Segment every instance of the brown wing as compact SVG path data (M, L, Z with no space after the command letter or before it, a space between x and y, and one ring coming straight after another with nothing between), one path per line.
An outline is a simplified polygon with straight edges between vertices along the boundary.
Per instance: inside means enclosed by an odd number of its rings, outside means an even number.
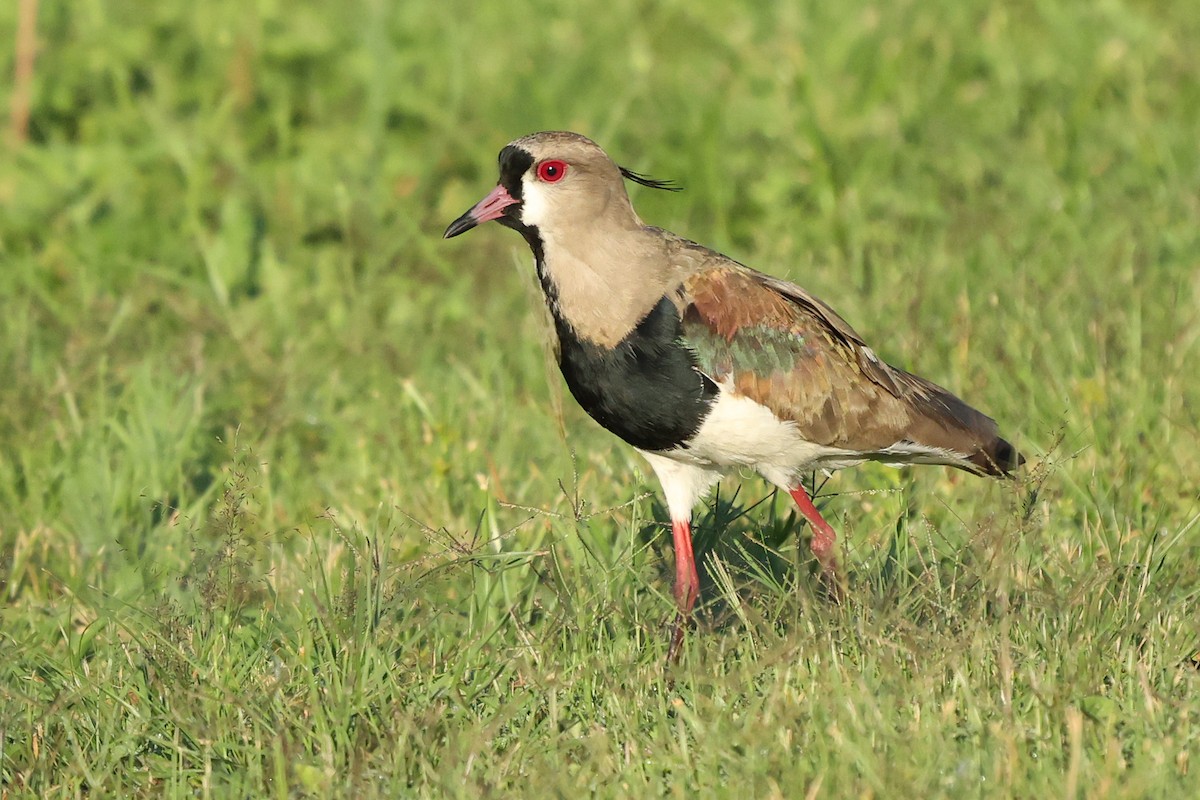
M849 325L828 306L801 288L728 261L692 274L681 287L677 299L682 310L684 339L695 353L701 369L718 383L729 382L737 392L767 406L780 418L794 421L805 438L816 443L848 449L887 461L935 461L982 474L1003 475L1022 461L1011 445L998 436L996 422L939 386L881 361Z

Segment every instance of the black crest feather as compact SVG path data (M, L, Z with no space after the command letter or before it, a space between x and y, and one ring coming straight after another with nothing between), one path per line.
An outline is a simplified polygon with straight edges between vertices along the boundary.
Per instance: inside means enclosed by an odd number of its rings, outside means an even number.
M639 184L650 188L668 191L682 191L683 187L670 180L657 180L646 175L635 172L624 167L619 167L621 174L627 179Z

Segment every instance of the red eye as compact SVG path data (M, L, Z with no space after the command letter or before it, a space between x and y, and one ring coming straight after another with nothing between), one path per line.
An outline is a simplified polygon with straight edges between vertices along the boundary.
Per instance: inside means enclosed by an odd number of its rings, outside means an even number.
M539 164L537 168L537 174L540 179L545 182L557 182L563 178L567 170L567 164L560 160L548 160Z

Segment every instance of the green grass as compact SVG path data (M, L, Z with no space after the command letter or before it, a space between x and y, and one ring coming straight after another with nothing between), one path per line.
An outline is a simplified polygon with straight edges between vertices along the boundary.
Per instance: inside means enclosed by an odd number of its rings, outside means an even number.
M1200 21L1191 2L847 3L579 2L572 17L552 3L43 3L30 144L0 157L0 797L293 796L1193 797L1200 766L1200 423ZM949 386L996 417L1032 462L1015 487L948 472L867 467L833 477L819 501L842 535L854 593L840 608L821 602L792 508L757 480L727 481L699 517L707 606L678 666L664 667L673 562L655 481L634 453L583 416L560 385L524 243L496 225L444 243L440 231L494 184L496 151L513 137L548 127L587 132L631 168L685 184L685 194L634 191L641 216L802 285L831 302L887 358ZM9 75L17 3L0 6L0 59Z

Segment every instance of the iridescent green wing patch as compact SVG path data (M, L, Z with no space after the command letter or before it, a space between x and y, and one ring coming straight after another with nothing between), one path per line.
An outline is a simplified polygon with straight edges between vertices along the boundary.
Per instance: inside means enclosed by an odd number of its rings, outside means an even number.
M730 338L719 335L693 313L684 319L685 344L694 352L700 369L715 379L720 379L749 371L761 376L793 371L801 360L810 359L818 355L818 351L808 345L809 336L788 330L782 330L765 325L753 325L740 329Z
M701 368L717 381L752 373L759 381L773 376L826 368L830 360L849 367L854 355L819 318L803 312L797 304L764 283L758 273L731 266L706 271L692 277L685 285L687 303L683 315L683 331L686 343L694 352Z
M699 273L686 281L682 331L685 344L694 352L698 367L714 380L767 407L781 419L794 421L811 441L839 445L853 443L871 447L895 443L893 434L877 428L892 428L907 421L907 408L862 372L858 346L820 313L781 293L761 275L732 265ZM853 337L853 330L841 323Z

